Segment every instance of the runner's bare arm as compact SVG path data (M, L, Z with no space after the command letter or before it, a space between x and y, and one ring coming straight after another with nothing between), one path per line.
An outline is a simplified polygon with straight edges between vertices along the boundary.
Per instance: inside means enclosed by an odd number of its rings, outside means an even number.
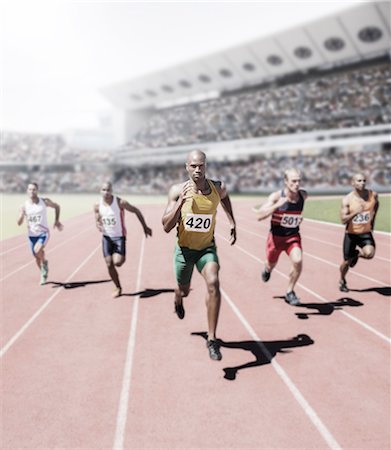
M94 207L95 222L97 229L101 232L103 232L102 220L101 216L99 212L99 205L97 204L95 204Z
M164 213L162 218L162 222L164 230L168 233L175 227L179 220L182 206L185 202L190 196L191 185L189 181L184 183L180 184L173 185L170 190L168 196L168 202Z
M24 221L24 217L25 219L26 214L24 206L21 206L19 215L17 221L17 225L20 226Z
M286 203L286 198L281 196L280 192L277 191L270 194L266 201L261 207L260 209L256 211L257 219L259 221L263 220L272 215L274 211L275 211L280 207Z
M374 214L373 218L371 222L371 229L374 230L375 223L375 219L379 208L379 203L378 196L377 192L373 191L373 194L375 198Z
M55 209L55 215L54 228L58 228L59 231L62 231L63 227L63 226L59 220L60 216L60 209L61 211L60 205L52 201L48 198L44 198L46 199L43 199L46 205L46 206L51 207Z
M143 228L145 236L148 237L148 236L152 236L152 229L148 227L146 223L143 215L139 209L125 200L121 199L119 199L119 204L121 209L124 209L135 214L140 222Z
M221 203L230 223L231 232L230 233L230 244L232 245L236 242L237 236L236 228L236 224L233 213L232 206L225 184L219 181L214 183L220 195Z

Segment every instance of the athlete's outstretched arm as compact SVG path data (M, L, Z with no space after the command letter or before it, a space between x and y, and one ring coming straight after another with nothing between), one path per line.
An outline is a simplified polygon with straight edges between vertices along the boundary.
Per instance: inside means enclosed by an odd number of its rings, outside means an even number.
M230 223L231 232L230 233L230 244L233 245L235 244L237 238L236 227L236 222L234 218L231 202L225 185L223 182L215 184L220 196L221 203Z
M99 212L99 205L97 204L95 204L94 207L95 222L97 229L101 232L103 232L102 219L102 218Z
M371 225L371 229L374 230L375 223L375 219L379 208L379 204L378 195L377 193L373 191L373 194L375 198L374 213L373 220L372 218Z
M54 228L56 228L57 227L59 231L62 231L63 227L63 226L59 220L60 216L60 209L61 211L60 205L50 200L49 198L45 198L44 201L46 205L46 206L51 207L55 209L55 215Z
M126 209L126 210L135 214L140 222L143 228L145 236L148 237L148 236L152 236L152 229L148 227L145 221L144 217L139 209L133 205L132 205L125 200L121 199L119 199L120 205L121 208Z
M24 206L21 206L19 215L17 221L17 225L20 226L24 221L24 217L25 219L26 214Z
M168 233L175 227L179 220L182 206L185 202L190 196L191 185L189 181L182 184L178 184L171 187L168 196L168 202L164 213L162 218L162 222L164 230Z

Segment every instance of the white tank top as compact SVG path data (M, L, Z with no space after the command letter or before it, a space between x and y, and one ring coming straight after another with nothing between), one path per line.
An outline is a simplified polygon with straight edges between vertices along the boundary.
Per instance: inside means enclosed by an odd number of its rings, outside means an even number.
M126 230L124 222L124 212L119 206L117 197L113 196L113 200L110 206L104 203L102 197L99 205L99 213L101 217L103 230L103 235L110 237L121 237L126 236Z
M45 233L49 233L49 229L47 219L47 208L45 203L40 197L38 203L32 203L31 201L27 200L24 207L27 218L28 235L32 237L36 237L41 235Z

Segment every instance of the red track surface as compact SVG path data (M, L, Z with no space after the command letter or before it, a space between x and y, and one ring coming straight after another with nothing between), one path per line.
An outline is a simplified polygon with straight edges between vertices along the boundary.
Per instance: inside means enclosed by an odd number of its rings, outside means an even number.
M39 273L32 259L24 236L3 241L0 252L3 258L2 285L2 449L191 449L317 449L330 448L386 450L390 448L390 236L376 233L377 255L372 261L360 261L348 275L349 294L342 295L337 288L343 233L343 228L307 221L303 222L304 269L296 290L303 304L297 308L283 302L289 268L289 260L283 255L269 282L265 285L260 279L268 224L256 222L248 201L233 204L238 224L238 242L232 248L226 240L228 231L224 213L218 213L217 241L221 267L222 306L218 330L222 345L223 361L210 361L202 334L206 330L205 287L202 279L195 271L190 296L185 300L186 318L181 322L173 312L173 281L172 258L175 233L165 234L160 223L162 206L144 206L142 210L155 236L144 241L141 228L134 216L128 216L127 263L119 270L125 295L118 299L111 299L112 282L90 283L108 279L101 251L99 233L94 229L92 215L84 215L67 222L63 233L53 232L48 248L49 284L38 286ZM294 339L298 334L310 337L300 341Z

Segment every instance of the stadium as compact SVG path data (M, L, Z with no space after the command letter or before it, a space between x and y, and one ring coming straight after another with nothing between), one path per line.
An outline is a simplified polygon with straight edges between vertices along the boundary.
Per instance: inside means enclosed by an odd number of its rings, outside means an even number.
M281 172L293 164L303 169L305 185L315 192L343 192L349 190L351 174L365 168L371 175L372 187L382 193L390 189L390 150L389 139L391 116L390 87L389 4L381 3L358 6L339 15L330 17L232 48L151 75L102 88L102 92L118 110L115 127L119 146L115 149L87 153L71 147L62 135L27 135L4 132L2 142L2 192L24 192L26 180L35 178L45 192L96 192L102 180L112 179L119 193L161 194L167 192L167 180L179 181L183 177L182 168L185 155L194 148L200 148L208 155L212 177L223 178L233 193L267 193L279 186ZM85 175L95 173L93 184Z
M1 267L3 325L1 350L3 387L2 448L11 450L68 448L77 449L350 449L385 450L390 448L390 331L391 260L390 247L391 125L390 2L367 2L309 22L135 78L101 86L100 93L116 111L104 133L79 138L61 133L34 133L1 130L0 191L2 196ZM220 206L215 235L219 253L222 309L217 336L225 358L215 365L206 358L205 283L195 270L189 297L185 299L186 319L178 321L172 310L175 285L172 263L175 235L163 233L162 218L171 185L188 180L185 163L190 152L201 151L207 156L207 179L223 181L230 196L237 226L238 242L230 246L230 223ZM289 258L284 254L267 285L261 279L270 220L260 223L253 215L269 194L284 188L284 172L293 168L300 170L302 186L308 193L302 226L304 269L297 287L302 303L287 306L283 291L291 276ZM352 191L352 176L365 173L369 188L380 195L374 231L376 254L349 269L349 289L344 294L337 288L345 232L340 220L341 199ZM150 238L131 214L126 214L128 258L119 271L123 283L121 297L112 300L106 265L102 261L100 236L94 223L93 206L106 182L112 182L114 192L138 207L153 233ZM26 187L33 181L39 185L39 191L60 204L64 232L51 231L47 253L51 266L49 279L40 287L23 228L15 226L20 204L26 199Z

